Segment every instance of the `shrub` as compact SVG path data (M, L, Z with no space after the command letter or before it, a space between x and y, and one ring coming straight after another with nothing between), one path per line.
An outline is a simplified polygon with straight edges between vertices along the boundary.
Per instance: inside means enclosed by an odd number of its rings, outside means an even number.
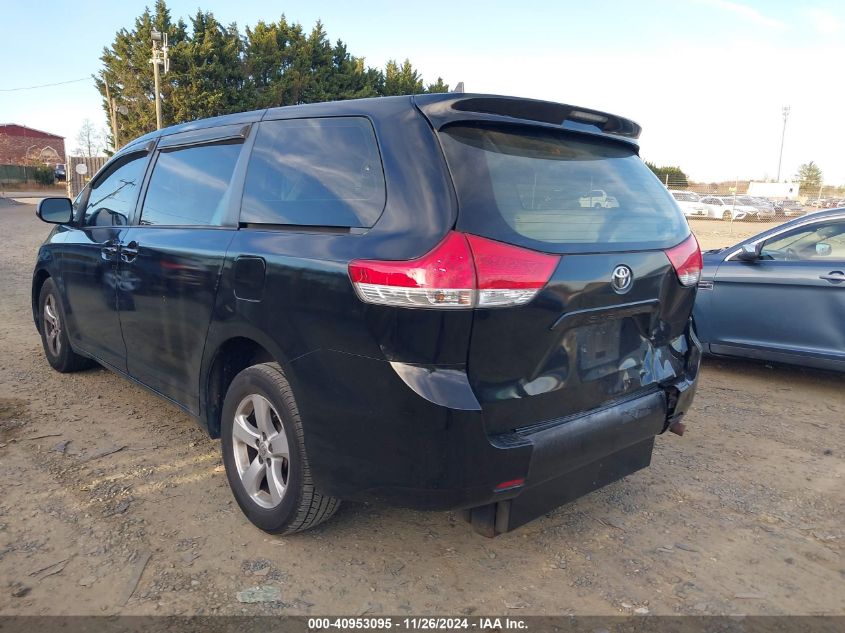
M52 185L55 181L55 172L53 167L45 165L34 167L32 170L33 177L36 183L43 185Z

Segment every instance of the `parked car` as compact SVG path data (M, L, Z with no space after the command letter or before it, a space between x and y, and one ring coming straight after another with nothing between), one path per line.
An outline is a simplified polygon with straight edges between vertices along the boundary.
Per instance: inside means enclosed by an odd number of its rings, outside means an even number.
M736 196L736 202L740 205L754 209L753 211L749 211L746 216L745 220L762 221L770 221L775 219L776 213L774 205L770 202L761 198L749 196Z
M776 217L784 217L784 212L783 201L781 200L767 198L763 198L763 200L769 204L774 209Z
M800 202L793 200L783 200L779 203L782 209L782 215L789 217L796 216L800 216L806 214L803 206Z
M794 219L728 248L704 252L704 268L694 311L695 328L707 354L735 356L845 371L845 214L845 208L820 212Z
M611 208L615 208L619 207L618 200L613 196L608 195L604 190L593 190L578 199L581 207Z
M58 181L66 181L66 165L61 163L55 165L54 172L55 179Z
M693 192L681 191L670 191L684 215L688 217L708 217L708 207L701 203L701 198Z
M709 205L713 217L727 221L736 220L743 220L750 214L756 215L757 209L748 205L742 205L735 202L732 196L723 197L715 196L708 196L701 199L702 203Z
M700 355L690 319L701 263L699 247L672 198L638 157L639 125L621 117L560 104L496 96L448 94L343 101L269 109L186 123L141 137L121 149L94 177L75 201L50 197L39 204L39 217L57 225L39 251L32 284L32 310L49 364L62 373L96 362L160 394L197 418L213 437L221 437L226 476L240 508L257 527L272 533L290 533L311 527L333 515L341 499L371 499L423 509L463 509L475 529L488 536L508 531L559 505L648 465L656 436L668 429L680 434L695 391ZM620 208L582 207L578 200L590 184L611 185Z

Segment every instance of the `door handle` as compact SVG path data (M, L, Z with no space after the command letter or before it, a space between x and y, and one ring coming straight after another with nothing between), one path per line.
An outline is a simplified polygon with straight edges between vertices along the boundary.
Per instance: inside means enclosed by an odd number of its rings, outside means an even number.
M111 240L104 243L101 247L101 258L106 261L114 261L115 258L118 252L119 248L115 240Z
M132 263L136 258L138 254L138 245L137 241L131 241L120 249L121 256L121 260L125 263Z
M845 272L839 271L833 271L828 274L819 276L820 279L827 280L833 282L845 282Z

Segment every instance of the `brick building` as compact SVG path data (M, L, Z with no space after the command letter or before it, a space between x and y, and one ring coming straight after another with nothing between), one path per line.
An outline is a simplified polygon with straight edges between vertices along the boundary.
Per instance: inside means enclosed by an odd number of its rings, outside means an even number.
M16 124L0 124L0 164L47 164L52 165L65 162L65 150L64 137Z

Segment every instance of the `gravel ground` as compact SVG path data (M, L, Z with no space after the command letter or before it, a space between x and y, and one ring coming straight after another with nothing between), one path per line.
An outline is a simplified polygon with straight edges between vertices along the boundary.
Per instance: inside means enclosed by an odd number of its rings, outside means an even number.
M186 415L129 382L99 368L68 376L50 370L30 318L29 283L37 246L50 229L35 219L32 206L0 202L0 228L5 246L0 261L0 614L433 614L789 614L845 614L843 545L845 494L845 394L843 376L742 362L705 360L697 399L684 437L660 436L651 467L553 512L508 535L490 541L474 534L454 513L422 513L376 505L346 504L335 518L312 532L288 538L273 538L248 525L229 495L216 441L209 440ZM759 225L695 222L693 227L705 248L730 244L763 228ZM244 603L255 586L272 602Z

